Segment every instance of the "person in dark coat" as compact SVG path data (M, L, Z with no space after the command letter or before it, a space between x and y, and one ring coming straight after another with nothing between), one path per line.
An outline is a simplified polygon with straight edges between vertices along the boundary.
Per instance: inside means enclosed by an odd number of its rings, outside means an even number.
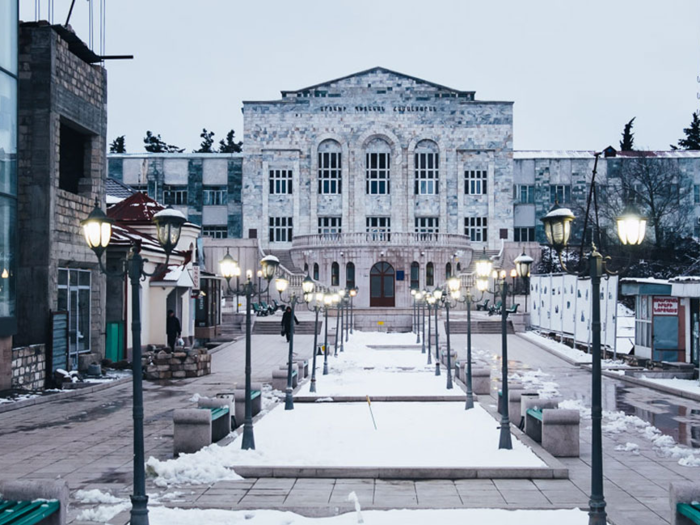
M283 314L281 322L282 328L282 335L286 337L288 343L290 339L292 316L292 311L291 307L287 306ZM298 326L299 322L294 314L294 321Z
M174 310L168 310L168 314L166 326L167 339L167 343L171 350L174 352L177 339L181 336L181 325L179 319L175 315Z

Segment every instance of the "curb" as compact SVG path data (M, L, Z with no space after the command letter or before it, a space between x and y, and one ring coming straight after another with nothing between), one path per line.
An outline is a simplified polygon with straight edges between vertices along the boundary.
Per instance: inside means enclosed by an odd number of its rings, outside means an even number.
M515 335L528 342L563 360L564 361L575 366L590 365L591 361L580 361L567 356L553 350L542 343L530 339L525 337L519 333L516 333Z
M620 375L603 369L602 374L607 377L619 380L640 386L645 387L665 393L674 395L683 398L695 401L700 401L700 394L697 394L650 382L650 381L625 375Z
M42 404L56 400L72 398L81 395L100 391L132 382L132 377L128 377L92 386L54 394L40 396L36 398L4 404L0 406L0 414L30 406Z
M452 396L369 396L372 402L466 402L466 395ZM319 403L342 403L367 402L366 396L312 396L304 395L302 396L294 396L294 402L305 403L315 403L320 399L324 399L333 398Z

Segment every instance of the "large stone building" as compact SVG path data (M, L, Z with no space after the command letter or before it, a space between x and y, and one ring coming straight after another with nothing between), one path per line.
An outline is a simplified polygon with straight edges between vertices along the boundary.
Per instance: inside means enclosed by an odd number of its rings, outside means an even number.
M244 101L244 154L138 154L109 156L110 176L136 186L174 205L182 205L190 220L203 226L203 234L221 239L256 239L262 251L276 254L290 271L309 275L332 287L357 286L360 291L356 304L362 307L410 307L410 288L440 286L448 275L470 271L474 256L484 249L504 268L524 249L537 258L544 235L540 220L555 202L572 207L578 215L585 205L596 155L591 151L513 151L512 102L477 101L474 91L460 91L382 68L376 68L294 91L284 91L277 101ZM607 147L597 163L600 205L612 209L608 199L630 166L645 161L677 174L676 183L687 189L678 205L686 218L685 233L699 235L696 216L700 216L700 152L619 152ZM216 271L215 263L208 261L208 269ZM211 197L218 187L222 197Z

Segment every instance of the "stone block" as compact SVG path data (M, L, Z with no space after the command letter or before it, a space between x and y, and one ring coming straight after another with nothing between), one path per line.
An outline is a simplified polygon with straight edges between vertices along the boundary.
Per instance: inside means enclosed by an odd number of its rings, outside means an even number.
M579 434L580 414L578 410L553 409L543 409L542 434L542 447L555 457L579 457Z
M183 369L182 371L173 371L172 373L172 377L175 378L184 378L186 377L186 373Z
M694 525L693 521L682 515L677 512L677 503L688 503L700 501L700 483L688 482L671 482L669 490L669 501L671 512L671 525Z
M174 436L174 454L177 455L181 453L193 453L212 443L212 426L211 415L209 411L202 410L198 409L176 409L173 414Z
M57 512L41 521L42 525L65 525L66 521L66 517L69 500L69 489L66 481L48 480L43 480L35 479L33 480L25 480L11 481L0 483L0 494L3 499L21 501L32 501L38 499L58 500L60 504L60 508Z
M481 395L489 395L491 391L491 383L490 370L485 368L472 368L472 389L474 394Z

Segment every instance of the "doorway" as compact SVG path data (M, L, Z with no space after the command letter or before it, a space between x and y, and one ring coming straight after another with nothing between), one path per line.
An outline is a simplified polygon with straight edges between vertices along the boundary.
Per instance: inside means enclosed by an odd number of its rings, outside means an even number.
M370 275L370 307L395 307L395 270L388 262L378 262L371 268Z

